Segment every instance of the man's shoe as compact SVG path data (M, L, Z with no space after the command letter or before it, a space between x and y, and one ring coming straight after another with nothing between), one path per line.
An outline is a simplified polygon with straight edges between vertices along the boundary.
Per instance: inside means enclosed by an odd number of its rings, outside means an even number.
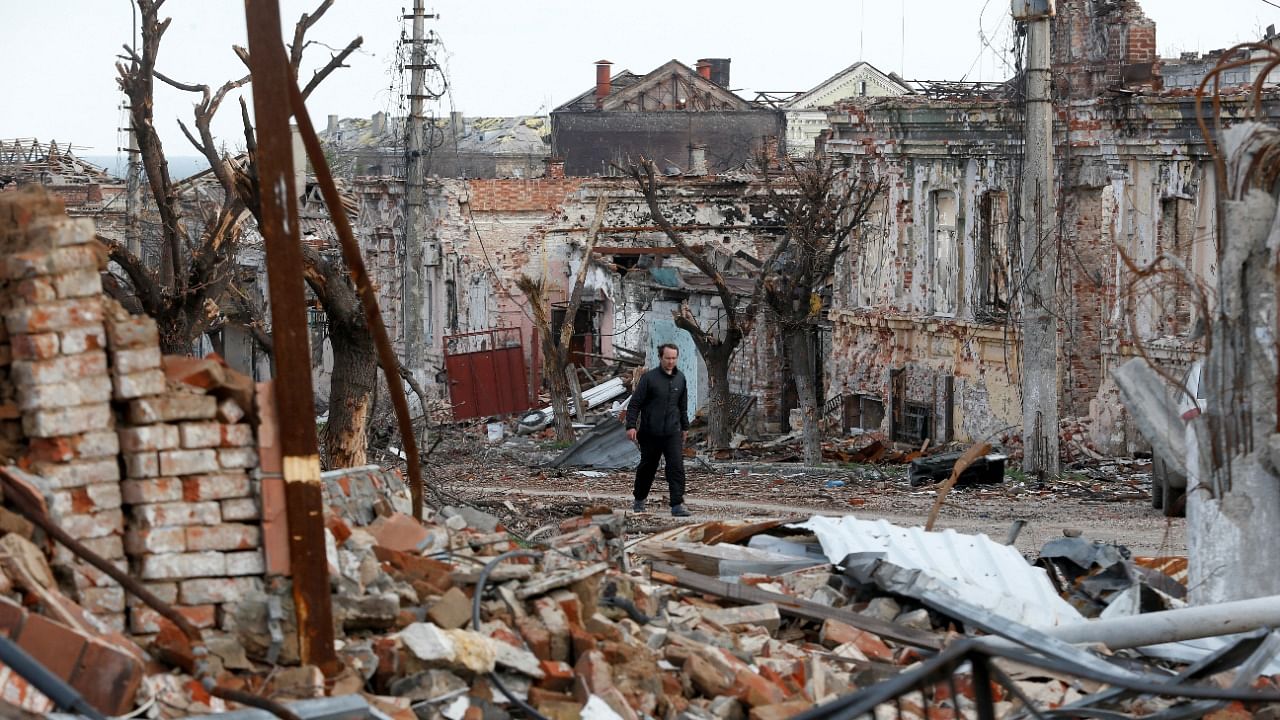
M645 511L645 502L641 500L633 501L632 512L641 513Z
M671 515L674 517L688 517L692 515L682 503L671 507Z

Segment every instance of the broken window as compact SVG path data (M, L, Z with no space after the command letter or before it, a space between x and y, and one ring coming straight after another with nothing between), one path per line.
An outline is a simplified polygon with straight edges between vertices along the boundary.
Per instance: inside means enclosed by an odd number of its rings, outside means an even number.
M855 394L846 396L844 400L845 429L857 428L873 431L879 429L884 419L884 405L882 401L872 396Z
M956 311L957 261L956 235L957 199L955 193L950 191L934 191L931 196L930 270L929 297L929 309L933 314L954 315Z
M458 328L458 306L456 284L453 279L445 279L445 295L447 314L446 326L448 332L457 332Z
M983 193L979 202L978 245L977 249L978 263L977 271L978 295L975 313L978 320L993 320L1005 318L1008 314L1010 295L1009 216L1009 196L1001 190Z
M1165 269L1156 282L1157 319L1162 335L1189 335L1195 319L1195 291L1185 273L1174 264L1162 261L1160 267ZM1157 233L1157 257L1165 255L1177 260L1187 272L1192 269L1194 243L1196 228L1195 205L1191 199L1183 197L1169 197L1161 200L1161 215Z
M927 439L932 438L932 426L933 414L932 409L928 404L905 402L902 411L902 422L896 425L893 440L908 443L914 445L920 445Z

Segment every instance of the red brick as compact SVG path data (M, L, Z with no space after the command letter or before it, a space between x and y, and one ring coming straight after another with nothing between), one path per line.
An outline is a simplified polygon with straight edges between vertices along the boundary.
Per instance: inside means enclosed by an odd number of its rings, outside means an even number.
M134 399L129 403L129 417L131 423L138 425L185 420L211 419L217 415L217 399L211 396L180 393L175 393L163 396Z
M240 601L254 592L260 592L263 587L262 579L255 577L235 577L233 578L209 578L185 580L179 584L179 600L186 605L217 604Z
M230 473L213 475L200 475L182 478L184 500L190 501L211 500L233 498L245 498L250 496L250 480L248 476L242 473Z
M120 488L117 483L98 483L71 489L53 491L49 494L51 511L57 516L72 514L85 514L119 508L122 503Z
M169 622L149 607L131 607L129 613L129 623L130 631L135 634L151 634L160 632L162 625ZM198 629L205 629L213 627L216 621L216 605L201 605L199 606L175 606L174 609L181 614Z
M76 670L81 656L87 643L84 637L71 628L40 615L29 613L18 637L18 644L49 671L64 680L70 679Z
M233 424L221 423L220 428L220 446L224 448L239 447L250 447L255 445L252 428L249 424Z
M60 346L58 333L43 333L41 334L23 334L15 335L10 339L13 357L17 360L44 360L58 357Z
M257 449L253 447L243 447L239 448L221 448L217 450L217 457L219 465L224 469L250 469L256 467L258 463L258 456Z
M29 437L46 437L63 436L89 432L113 427L114 420L109 403L102 403L44 410L30 411L22 415L22 430Z
M253 520L261 520L261 515L258 500L252 497L221 500L222 517L224 521L233 522Z
M166 450L159 453L160 470L162 475L183 476L217 472L219 468L218 455L213 449L203 450Z
M189 553L155 554L142 557L139 563L140 577L145 580L168 580L203 577L220 577L226 575L226 558L224 553L211 552Z
M4 313L5 322L10 333L41 333L99 324L103 318L102 304L98 298L83 298L68 300L59 300L36 307L18 308Z
M108 322L106 326L110 345L114 349L130 348L157 345L159 341L158 328L154 320L146 316L134 316L126 320Z
M179 431L178 426L163 424L124 428L118 431L120 447L122 451L129 453L164 450L177 448L179 444Z
M112 509L90 514L75 514L62 516L59 522L63 530L76 539L102 538L108 536L119 535L123 532L124 524L123 512L119 509Z
M186 536L187 550L192 551L218 550L222 551L249 550L260 547L261 533L259 526L237 523L224 523L212 526L191 526L186 528Z
M97 350L103 350L106 346L106 337L103 328L97 325L83 327L71 328L58 333L60 342L60 352L64 355L72 355Z
M112 353L112 371L119 374L128 374L141 372L147 370L159 369L161 364L161 354L158 346L143 346L145 347L116 349Z
M132 506L131 511L135 526L149 528L171 526L216 525L221 522L220 506L216 502L208 501L206 502L172 502Z
M135 556L151 553L163 554L180 553L187 551L186 540L186 528L181 526L172 527L142 528L131 528L125 533L124 544L125 548L130 554Z
M71 685L92 705L104 714L112 716L123 715L133 710L135 697L142 682L144 668L139 659L102 640L94 638L87 643L71 678Z
M226 565L226 576L235 577L253 575L261 575L265 573L265 558L262 550L252 550L248 551L228 552L225 557Z
M54 488L64 489L99 483L113 483L119 480L119 467L114 457L104 459L89 459L63 463L49 463L37 462L32 465L31 472L45 479Z
M123 454L127 478L152 478L161 476L158 452L152 451L128 453Z
M127 400L158 395L163 393L168 385L162 370L155 369L129 374L115 374L112 378L114 389L114 398L118 400Z
M40 383L32 385L18 385L19 407L25 411L56 409L107 402L111 400L112 388L110 377L104 376L88 377L62 382Z
M172 502L183 500L183 482L180 478L166 477L134 479L124 480L121 484L121 492L124 502L128 504L146 504Z

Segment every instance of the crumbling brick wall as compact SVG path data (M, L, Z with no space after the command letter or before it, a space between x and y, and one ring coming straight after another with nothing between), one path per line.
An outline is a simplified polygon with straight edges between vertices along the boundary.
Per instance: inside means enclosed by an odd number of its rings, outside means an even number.
M144 316L131 316L103 294L99 271L105 266L105 251L95 238L92 220L67 218L59 200L39 190L0 194L0 307L3 311L0 392L4 461L21 465L38 477L53 517L66 531L94 551L143 580L161 598L175 605L199 627L215 627L227 615L222 606L261 584L263 569L259 509L250 472L258 463L253 428L246 422L247 396L229 397L217 363L161 357L156 322ZM59 547L55 558L65 590L81 604L118 629L144 635L159 631L154 612L128 601L116 583Z

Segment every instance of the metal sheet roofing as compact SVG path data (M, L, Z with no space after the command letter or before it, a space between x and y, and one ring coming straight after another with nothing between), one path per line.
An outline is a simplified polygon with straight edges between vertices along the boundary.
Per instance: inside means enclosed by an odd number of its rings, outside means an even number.
M920 570L938 581L937 585L956 597L1022 624L1041 628L1084 621L1082 616L1057 594L1044 571L1029 564L1014 547L998 544L985 535L960 534L952 530L926 532L922 527L906 528L882 520L870 521L848 516L839 518L816 516L796 526L815 533L828 559L837 564L852 553L883 553L885 561L903 568Z

